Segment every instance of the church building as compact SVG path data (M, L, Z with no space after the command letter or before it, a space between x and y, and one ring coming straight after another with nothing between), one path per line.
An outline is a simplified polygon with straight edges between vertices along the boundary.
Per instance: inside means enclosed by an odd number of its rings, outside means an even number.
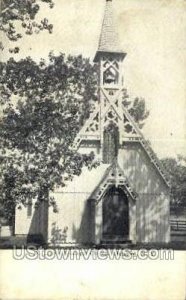
M98 48L93 61L98 65L99 71L99 100L95 109L78 134L74 142L75 149L81 153L87 154L93 151L97 159L101 162L99 166L90 170L84 167L80 176L75 176L73 180L68 182L66 186L57 189L52 194L57 204L58 212L54 212L52 207L48 207L46 203L41 203L38 208L31 205L21 210L16 210L15 235L24 235L28 237L42 236L49 245L73 246L133 243L168 243L170 239L170 187L162 166L156 155L129 113L123 103L122 93L124 88L122 71L126 54L120 47L119 41L113 14L112 0L106 0L105 10Z

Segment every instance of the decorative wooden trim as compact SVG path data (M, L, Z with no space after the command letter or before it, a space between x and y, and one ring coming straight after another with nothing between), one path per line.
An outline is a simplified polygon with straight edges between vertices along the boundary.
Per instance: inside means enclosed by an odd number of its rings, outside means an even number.
M106 192L111 186L115 185L118 187L122 188L127 195L128 196L135 201L137 201L136 200L138 196L136 192L134 190L129 183L127 178L124 174L124 173L121 169L117 163L114 164L108 168L104 177L101 182L95 190L90 197L90 198L95 200L97 205L101 199Z

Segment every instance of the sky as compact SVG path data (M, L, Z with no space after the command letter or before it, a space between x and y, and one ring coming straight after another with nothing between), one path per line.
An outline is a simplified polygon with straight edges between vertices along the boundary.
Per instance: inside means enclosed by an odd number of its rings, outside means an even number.
M180 0L113 0L113 6L117 23L122 48L127 54L124 63L124 85L127 89L130 97L144 97L147 107L150 111L150 115L146 121L143 131L145 137L151 141L153 148L160 158L171 156L176 157L177 154L186 155L186 45L185 41L186 37L186 1ZM53 50L56 54L60 52L74 54L82 54L87 57L93 58L97 49L104 11L105 0L54 0L56 6L51 10L44 3L37 18L42 18L47 17L54 26L53 34L50 35L46 32L31 36L24 36L21 42L21 50L17 58L18 59L29 55L38 61L41 58L47 58L49 52ZM7 59L6 51L2 59Z

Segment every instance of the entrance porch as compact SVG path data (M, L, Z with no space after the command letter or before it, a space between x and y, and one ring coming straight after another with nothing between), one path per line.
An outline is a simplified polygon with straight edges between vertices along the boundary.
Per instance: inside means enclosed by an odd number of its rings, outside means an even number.
M98 202L91 198L91 216L92 224L91 222L92 234L92 243L97 245L106 244L119 244L131 242L136 244L136 201L133 200L130 195L127 195L126 190L124 186L120 186L116 187L112 184L107 190L101 199Z

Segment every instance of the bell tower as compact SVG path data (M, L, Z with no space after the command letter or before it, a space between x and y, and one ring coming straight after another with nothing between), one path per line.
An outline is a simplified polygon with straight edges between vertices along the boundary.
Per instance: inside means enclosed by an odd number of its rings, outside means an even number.
M97 147L100 158L104 163L111 163L116 160L118 148L123 142L126 130L124 126L128 126L129 121L124 114L122 103L123 80L122 73L123 61L126 55L121 49L117 32L113 13L112 0L106 0L105 8L102 26L98 47L94 60L95 63L98 64L98 98L99 100L93 113L85 123L82 129L81 129L74 142L74 149L78 149L82 144L84 148L89 147L90 144L100 145ZM132 125L129 130L134 131Z
M103 163L107 163L113 165L117 164L118 153L119 149L125 148L128 145L140 145L149 157L151 162L155 167L163 178L167 184L167 179L162 167L156 155L152 149L149 142L145 138L137 125L126 108L123 104L123 78L122 74L123 68L123 61L127 54L121 50L113 12L113 0L106 0L105 8L101 32L98 47L98 49L94 58L94 62L98 65L99 74L98 75L98 98L99 100L95 109L78 134L74 142L74 149L80 149L81 147L86 150L91 148L97 151L100 159Z
M121 141L120 129L123 125L122 106L122 100L123 78L122 73L123 61L126 55L120 48L119 40L113 15L112 0L106 0L106 4L102 27L98 48L94 60L95 63L98 63L99 69L99 89L100 111L101 142L101 147L103 155L103 162L108 163L112 163L116 159L119 145Z

